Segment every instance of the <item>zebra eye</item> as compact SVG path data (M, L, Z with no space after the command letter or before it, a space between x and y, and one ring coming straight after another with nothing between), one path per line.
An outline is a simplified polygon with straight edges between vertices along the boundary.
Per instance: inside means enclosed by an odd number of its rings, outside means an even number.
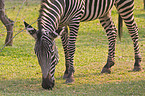
M50 52L54 52L54 48L53 50L52 45L49 45L49 48Z

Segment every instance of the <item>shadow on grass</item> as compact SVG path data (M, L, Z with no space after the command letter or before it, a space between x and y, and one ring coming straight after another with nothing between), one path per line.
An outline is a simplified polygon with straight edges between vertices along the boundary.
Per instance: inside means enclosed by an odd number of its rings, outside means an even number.
M100 84L90 84L89 82L85 84L84 83L82 84L64 84L60 82L64 79L60 78L57 78L57 83L54 88L53 90L46 90L42 89L41 84L41 78L35 79L36 78L32 78L30 79L24 79L0 80L0 95L20 95L38 95L36 96L45 95L49 96L56 95L54 96L59 95L80 95L78 96L82 95L103 96L108 95L106 96L119 95L143 95L145 94L144 89L145 91L145 80L130 81L118 82L117 81L112 83L111 82ZM99 73L98 75L100 75Z

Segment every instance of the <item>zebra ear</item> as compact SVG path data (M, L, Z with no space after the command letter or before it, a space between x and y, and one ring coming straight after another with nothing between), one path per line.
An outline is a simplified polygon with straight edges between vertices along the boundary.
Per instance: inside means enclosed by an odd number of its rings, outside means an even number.
M36 41L37 39L37 30L35 29L30 25L24 21L24 24L26 29L31 36L35 38Z

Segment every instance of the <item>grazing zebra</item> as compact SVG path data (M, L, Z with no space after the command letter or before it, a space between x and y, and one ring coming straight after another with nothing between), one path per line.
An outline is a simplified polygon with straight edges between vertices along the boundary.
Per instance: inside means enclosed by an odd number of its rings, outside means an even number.
M111 8L112 8L114 4L116 8L121 17L124 21L128 29L134 45L135 57L134 70L137 71L141 70L140 64L141 60L141 57L139 52L138 39L138 29L136 23L135 23L133 14L134 0L43 0L41 1L41 5L40 14L38 20L38 31L37 31L25 22L25 26L28 31L36 40L35 48L35 52L38 58L38 60L42 70L42 87L45 89L51 89L54 85L54 74L56 62L59 59L56 59L56 53L54 49L55 45L54 44L55 38L59 35L61 35L61 38L65 54L65 59L66 69L64 74L64 78L66 78L66 83L70 83L74 81L73 75L74 73L74 69L73 62L75 50L75 44L80 22L94 20L98 18L100 22L106 31L109 42L109 46L107 63L106 64L103 68L101 72L104 73L110 73L111 71L111 66L113 66L115 62L114 63L115 51L115 45L117 34L117 30L111 18ZM70 31L68 34L68 26Z

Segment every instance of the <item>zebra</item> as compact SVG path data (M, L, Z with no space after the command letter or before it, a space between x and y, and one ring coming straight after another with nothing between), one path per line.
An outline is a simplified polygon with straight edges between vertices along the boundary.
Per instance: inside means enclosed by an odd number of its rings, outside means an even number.
M41 0L41 7L39 12L38 23L38 30L35 29L31 26L25 22L25 26L28 32L34 37L36 41L35 48L35 52L37 56L42 72L42 87L45 89L52 89L54 86L54 77L55 65L58 63L56 58L58 58L56 50L53 49L53 47L56 47L55 42L55 38L59 36L60 35L61 36L62 44L64 49L65 57L65 62L66 70L65 70L63 78L67 79L66 80L66 83L70 83L74 82L74 71L75 73L73 62L75 50L75 44L78 32L80 22L89 21L94 20L98 18L100 21L106 32L108 38L109 44L108 57L107 62L103 68L101 72L102 73L109 73L111 72L111 68L115 63L115 44L117 36L117 29L114 24L111 17L111 10L114 4L121 17L124 21L128 29L134 45L135 60L134 67L133 71L137 71L141 70L141 56L139 51L138 38L138 30L136 22L134 20L133 12L134 4L134 0ZM56 62L56 63L52 63L52 62Z

